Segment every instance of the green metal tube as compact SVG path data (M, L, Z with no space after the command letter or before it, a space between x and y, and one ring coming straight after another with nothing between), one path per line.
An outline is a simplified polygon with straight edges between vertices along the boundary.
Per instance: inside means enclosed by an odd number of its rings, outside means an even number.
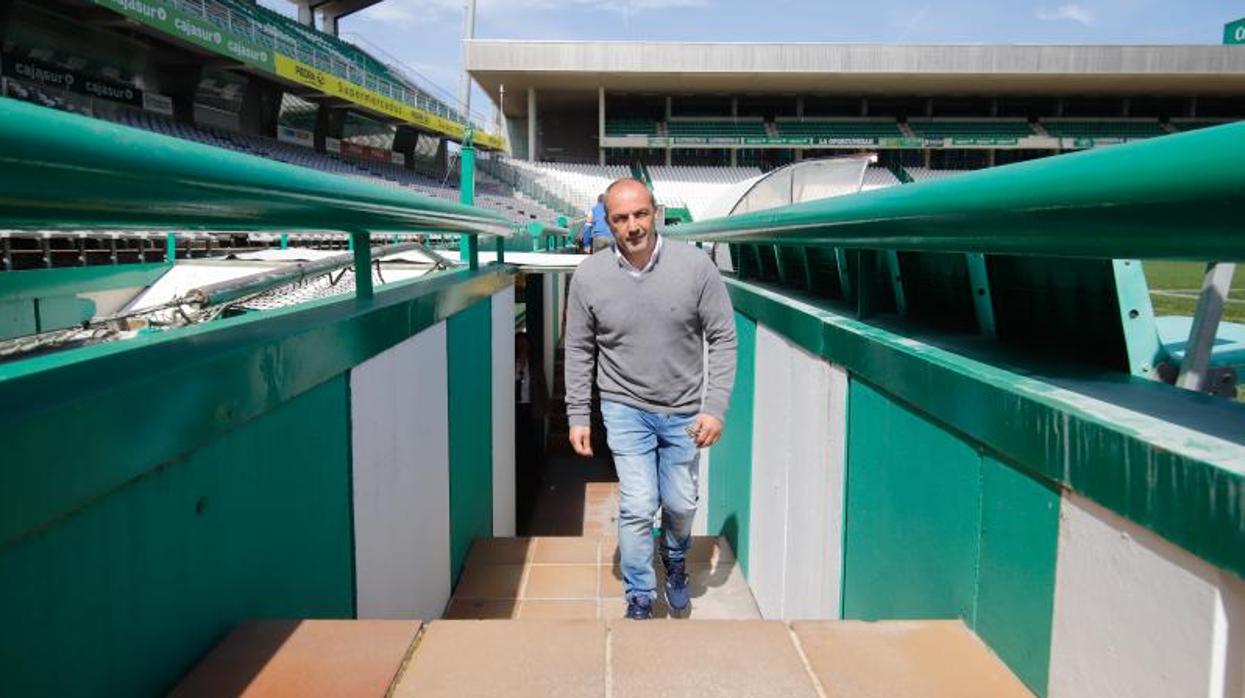
M472 146L472 134L469 128L461 150L460 167L460 203L466 206L474 206L475 174L475 150ZM478 238L473 234L460 235L460 259L467 262L470 269L477 269L479 265L479 257Z
M967 173L936 181L907 185L666 228L668 237L741 243L774 243L903 250L1107 258L1144 258L1245 261L1245 236L1240 233L1245 194L1245 124L1234 124Z
M508 235L513 225L497 214L400 190L169 137L7 99L0 101L0 228L83 229L304 230L368 230L375 234L397 231L430 230Z

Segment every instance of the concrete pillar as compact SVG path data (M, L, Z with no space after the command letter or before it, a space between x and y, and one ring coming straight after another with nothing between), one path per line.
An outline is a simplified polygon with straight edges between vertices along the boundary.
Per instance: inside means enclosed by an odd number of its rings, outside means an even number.
M322 15L322 31L330 34L334 36L338 36L338 15L326 13Z
M406 169L414 169L414 159L415 149L418 143L419 132L410 126L400 125L395 128L395 135L393 143L393 151L403 154L406 158Z
M197 89L202 78L202 65L182 63L170 63L156 66L154 72L157 85L155 91L169 97L173 103L174 119L179 122L190 124L194 122L194 103Z
M862 96L861 103L860 116L865 117L869 116L868 103L868 99Z
M1123 97L1121 104L1121 117L1129 117L1131 110L1131 99L1128 97Z
M925 109L924 109L926 117L932 117L934 114L934 105L933 98L931 97L925 99Z
M665 118L667 122L669 121L672 116L672 97L668 95L665 99Z
M730 156L730 167L737 167L738 157L738 148L729 148Z
M302 24L313 28L315 27L314 12L309 4L298 4L298 21Z
M316 152L326 152L325 140L329 138L341 139L342 135L346 110L342 108L331 107L321 103L317 109L315 125L313 135Z
M1057 97L1055 107L1056 114L1054 115L1057 117L1062 117L1064 113L1064 97Z
M738 97L732 94L731 101L731 116L738 118Z
M805 101L803 96L796 96L796 116L801 120L803 120L805 109Z
M528 88L527 97L528 113L527 126L528 162L537 162L537 97L535 88Z
M999 113L999 101L997 97L991 98L990 105L990 117L997 117Z
M598 127L599 137L598 141L599 149L599 164L603 167L606 163L606 157L604 144L604 140L606 136L606 107L605 88L602 86L598 88Z
M665 152L665 166L671 166L672 162L672 148L667 148Z
M1193 118L1197 118L1198 104L1198 99L1196 95L1190 98L1188 108L1188 117Z
M257 77L250 77L245 88L239 118L240 131L244 134L275 138L283 95L283 91L280 86Z

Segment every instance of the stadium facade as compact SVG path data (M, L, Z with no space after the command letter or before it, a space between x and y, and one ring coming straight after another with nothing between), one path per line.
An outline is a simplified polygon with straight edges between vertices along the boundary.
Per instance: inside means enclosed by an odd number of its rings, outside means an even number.
M1245 117L1245 52L1230 46L881 45L847 44L576 42L478 40L467 42L467 70L502 109L514 155L531 160L574 162L773 166L814 154L860 150L898 151L904 163L958 169L980 167L1154 136Z

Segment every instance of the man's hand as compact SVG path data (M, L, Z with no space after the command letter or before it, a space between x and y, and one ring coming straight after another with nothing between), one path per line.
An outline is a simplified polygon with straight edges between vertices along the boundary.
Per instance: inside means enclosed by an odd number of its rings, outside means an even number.
M705 448L713 445L720 439L723 428L723 422L715 417L705 414L699 414L689 428L689 433L699 448Z
M573 449L578 455L588 457L594 456L591 445L591 434L590 427L586 426L571 426L569 430L569 440Z

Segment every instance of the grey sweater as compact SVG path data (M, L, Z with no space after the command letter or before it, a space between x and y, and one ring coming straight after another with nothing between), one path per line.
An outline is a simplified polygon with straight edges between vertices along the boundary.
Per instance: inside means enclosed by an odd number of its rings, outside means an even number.
M736 335L733 311L718 269L703 251L681 242L665 240L653 267L636 279L621 266L612 249L600 251L582 262L572 277L567 305L565 340L565 378L567 410L570 426L588 426L590 419L591 382L595 362L597 386L603 398L657 413L703 413L724 419L736 371ZM708 345L707 388L701 405L702 384L706 376L702 341Z

